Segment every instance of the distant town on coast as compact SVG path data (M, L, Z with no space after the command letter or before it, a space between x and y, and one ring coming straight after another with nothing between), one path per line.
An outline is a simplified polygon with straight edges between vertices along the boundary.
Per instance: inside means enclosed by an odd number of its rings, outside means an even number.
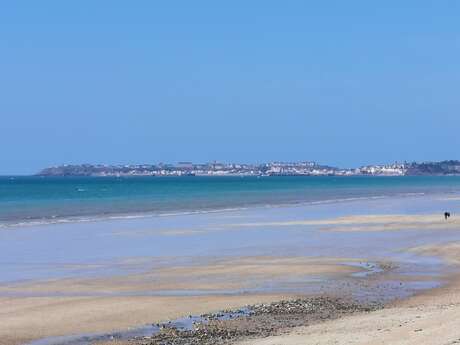
M411 163L407 162L382 165L369 165L356 168L341 168L324 165L309 161L303 162L275 162L255 164L222 163L216 162L200 164L189 162L180 162L176 164L162 164L111 165L93 164L64 165L46 168L36 174L42 176L356 176L361 175L384 176L444 175L460 175L460 161L455 160L436 162Z

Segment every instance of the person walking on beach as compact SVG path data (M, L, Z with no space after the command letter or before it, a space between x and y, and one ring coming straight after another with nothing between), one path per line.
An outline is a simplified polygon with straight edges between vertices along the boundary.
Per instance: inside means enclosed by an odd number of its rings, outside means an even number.
M446 220L450 217L450 212L444 212L445 221Z

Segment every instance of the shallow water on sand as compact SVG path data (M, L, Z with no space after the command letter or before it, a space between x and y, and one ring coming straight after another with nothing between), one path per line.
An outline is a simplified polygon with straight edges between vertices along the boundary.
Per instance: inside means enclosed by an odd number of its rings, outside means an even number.
M452 241L460 241L460 231L452 227L429 229L401 229L394 231L339 231L318 221L353 215L415 215L438 214L441 219L443 210L450 210L454 218L460 211L460 201L450 195L412 196L380 198L292 206L254 207L248 209L195 214L187 214L84 222L19 226L4 228L0 232L0 297L59 296L181 296L259 294L344 294L363 301L371 300L386 301L409 296L418 291L435 287L442 283L443 275L451 268L439 258L419 255L406 249L429 244L440 244ZM137 288L135 284L126 289L101 290L97 287L85 291L60 289L40 289L27 289L27 283L33 284L38 281L65 278L110 278L116 276L126 277L166 268L185 267L191 271L221 259L232 265L232 260L255 258L309 258L313 260L331 260L336 265L356 267L355 271L337 276L321 274L289 274L277 279L255 279L249 287L213 288L202 289L191 286L178 288L156 289ZM96 339L108 339L110 334L95 334L41 339L33 344L87 344ZM116 334L126 337L152 332L152 325ZM387 268L384 263L392 263Z
M140 272L153 268L190 263L192 258L203 260L207 258L248 256L287 256L364 258L375 261L388 260L412 263L426 267L439 265L439 259L421 257L405 252L406 248L446 242L460 239L460 232L452 229L440 230L361 231L357 232L324 231L322 225L294 224L286 226L284 222L326 219L350 215L383 214L440 214L447 208L455 215L460 209L460 201L447 199L441 196L421 196L348 201L314 205L304 205L280 207L260 207L243 210L209 213L98 221L94 222L55 224L35 226L13 227L0 231L0 283L19 281L68 277L99 276Z

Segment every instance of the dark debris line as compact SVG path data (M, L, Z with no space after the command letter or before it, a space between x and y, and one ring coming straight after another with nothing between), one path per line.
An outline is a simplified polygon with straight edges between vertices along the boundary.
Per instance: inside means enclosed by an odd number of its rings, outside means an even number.
M239 311L233 313L234 317L222 320L219 313L201 315L206 321L195 323L192 330L183 330L167 324L162 325L160 332L150 337L132 340L135 345L207 345L230 344L240 340L263 337L282 333L294 327L304 326L319 322L338 318L344 315L360 312L368 312L384 307L378 302L362 304L337 298L325 297L317 297L313 298L303 298L258 305L248 306L246 314ZM227 314L231 311L225 311Z

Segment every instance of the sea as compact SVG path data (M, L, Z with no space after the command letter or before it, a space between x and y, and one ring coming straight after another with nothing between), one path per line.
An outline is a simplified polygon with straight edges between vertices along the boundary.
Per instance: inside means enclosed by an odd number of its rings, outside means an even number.
M182 177L51 177L29 176L2 176L0 180L0 226L86 221L104 218L124 218L157 215L180 214L207 212L262 206L327 203L341 201L416 195L443 194L460 194L460 176L393 176L389 177L361 176L338 177L334 176L317 176L241 177L237 176L219 177L194 176Z

